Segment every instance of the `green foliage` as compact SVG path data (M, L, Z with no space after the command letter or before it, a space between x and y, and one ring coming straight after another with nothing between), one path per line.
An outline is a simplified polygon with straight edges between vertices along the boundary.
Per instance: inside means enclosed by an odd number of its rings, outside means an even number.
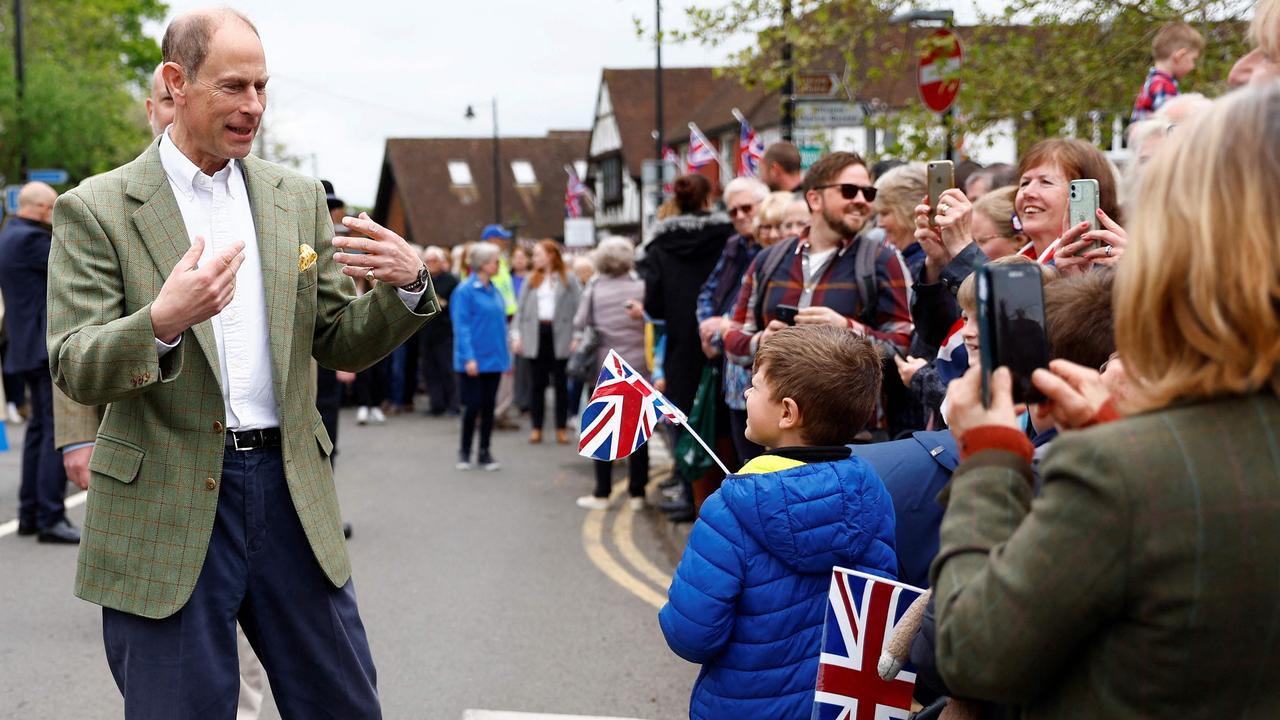
M1004 119L1015 120L1019 149L1075 126L1077 135L1089 138L1097 130L1105 144L1109 138L1111 116L1127 117L1151 63L1151 38L1164 23L1178 18L1192 23L1209 43L1195 71L1182 82L1182 92L1201 92L1213 96L1223 92L1229 67L1246 49L1247 18L1253 3L1248 0L1120 0L1086 3L1069 0L1006 0L1003 9L979 14L977 27L965 30L965 63L955 78L962 82L953 126L958 137L973 137ZM926 48L928 31L889 24L890 16L915 4L880 0L791 0L792 19L784 25L781 0L731 0L714 8L693 6L687 9L687 31L665 33L678 41L718 46L746 32L755 36L755 43L732 56L732 69L745 84L779 90L787 77L781 47L791 41L794 68L816 71L845 70L855 97L878 110L871 121L897 139L882 153L914 158L935 157L940 149L937 137L925 131L940 120L913 97L904 107L882 106L876 100L892 83L914 82L916 60Z
M62 167L69 171L72 185L91 175L103 172L134 158L151 138L141 101L149 91L151 72L162 57L157 41L144 33L144 23L162 20L168 7L160 0L28 0L24 2L25 100L21 106L17 103L13 48L14 25L9 2L0 13L0 173L18 183L20 149L25 146L29 167Z

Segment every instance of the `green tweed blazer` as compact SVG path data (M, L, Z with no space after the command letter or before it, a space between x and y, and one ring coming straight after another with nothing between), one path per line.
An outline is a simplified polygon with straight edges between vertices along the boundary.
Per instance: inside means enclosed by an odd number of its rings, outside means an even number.
M941 550L932 568L936 598L938 670L955 694L1019 705L1025 718L1280 718L1280 429L1280 401L1269 392L1171 407L1059 437L1041 464L1042 494L1033 501L1028 464L1010 452L981 451L960 465L944 495L948 504L941 531Z
M98 429L90 466L91 482L76 579L76 595L91 602L149 618L165 618L180 609L190 597L205 558L219 494L226 431L218 358L211 322L201 323L184 333L177 348L158 358L149 310L168 274L189 247L189 236L161 163L157 141L130 164L90 179L58 199L54 211L54 234L50 265L48 343L53 379L71 400L86 406L109 405ZM274 389L281 425L283 462L290 493L317 562L335 587L343 585L351 574L329 459L333 447L316 409L311 358L330 368L357 371L370 366L407 339L439 309L431 288L412 312L392 287L382 285L357 300L352 282L333 259L332 226L321 183L249 155L242 163L261 256ZM300 272L300 245L311 245L320 258Z

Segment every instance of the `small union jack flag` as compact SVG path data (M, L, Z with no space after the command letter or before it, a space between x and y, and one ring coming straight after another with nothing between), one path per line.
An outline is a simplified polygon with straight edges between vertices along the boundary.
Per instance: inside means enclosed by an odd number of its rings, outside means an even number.
M882 720L890 718L904 719L909 716L915 679L912 666L908 663L893 680L883 680L878 671L878 663L896 626L911 605L924 591L917 588L859 572L835 567L830 588L816 687L813 720Z
M736 176L758 177L759 167L765 150L763 140L756 132L743 115L735 109L734 113L740 124L740 133Z
M684 424L688 418L618 355L614 350L609 350L595 389L587 405L581 412L579 454L585 457L608 461L625 458L645 443L651 436L659 416L675 424Z
M680 168L680 162L679 157L675 150L669 146L665 146L663 152L663 160L664 164L669 164L675 168L675 174L679 174ZM670 195L674 192L672 183L664 183L663 188L664 195Z
M565 205L566 217L573 218L583 217L583 210L581 202L581 198L589 193L588 187L580 180L575 169L571 166L566 166L566 171L568 175L565 198Z
M689 123L690 134L689 147L687 159L687 172L691 173L713 162L718 162L718 157L715 148L700 131L693 122Z

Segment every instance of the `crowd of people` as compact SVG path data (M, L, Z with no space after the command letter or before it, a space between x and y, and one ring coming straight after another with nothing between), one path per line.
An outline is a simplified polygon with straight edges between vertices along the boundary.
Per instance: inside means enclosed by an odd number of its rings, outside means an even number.
M87 449L95 464L76 593L104 606L104 642L129 713L229 702L237 665L226 658L233 616L264 660L281 710L305 717L315 686L340 717L377 717L376 681L356 605L331 482L337 406L352 403L359 423L384 423L425 391L428 414L460 421L457 470L499 470L492 433L528 420L527 443L574 443L577 416L610 349L687 414L732 475L694 453L679 453L660 506L675 523L695 520L658 623L673 652L701 666L690 705L691 718L809 718L832 567L845 567L933 590L911 648L919 716L1244 717L1278 711L1272 621L1280 590L1269 552L1280 546L1274 491L1280 484L1280 246L1273 230L1280 187L1280 0L1261 0L1254 11L1253 50L1231 69L1232 92L1214 100L1176 96L1206 42L1178 22L1155 37L1154 66L1138 96L1123 168L1086 140L1057 136L1034 143L1014 165L961 163L953 184L930 205L927 166L831 152L804 169L796 146L782 141L765 150L758 177L737 177L719 192L705 174L682 175L645 241L609 236L588 253L571 253L552 239L526 244L497 224L458 248L416 248L365 217L349 218L330 184L276 171L248 154L242 134L221 135L219 100L193 79L231 62L266 84L257 30L235 11L191 13L171 25L147 110L158 139L135 163L89 181L60 200L47 185L24 188L19 215L0 232L0 285L7 307L6 390L20 380L31 400L18 533L50 542L81 542L60 504L67 478L88 487ZM986 265L1029 269L1042 285L1048 363L1029 377L1041 398L1015 404L1008 368L984 368L977 271ZM330 217L301 227L296 290L267 271L279 254L227 241L216 230L252 220L244 189L289 188L294 217ZM258 509L285 527L261 574L242 574L245 505L287 499ZM650 450L643 444L627 457L629 509L646 509ZM176 206L142 205L135 227L114 209L142 187L174 189ZM576 504L596 512L611 508L613 462L594 460L594 488ZM1069 185L1091 179L1099 190L1095 223L1069 219ZM201 475L181 502L194 525L174 521L166 481L194 466ZM124 246L145 246L175 270L166 277L122 259ZM175 246L150 233L176 218L210 232ZM354 293L316 268L321 257L355 280ZM324 643L299 628L332 622L342 638ZM277 313L285 298L307 316L306 328ZM273 363L289 363L288 385L271 386ZM298 657L338 656L321 674ZM39 242L50 248L41 264L24 262ZM219 682L191 681L196 660ZM312 396L328 429L312 423ZM255 280L235 286L242 263Z

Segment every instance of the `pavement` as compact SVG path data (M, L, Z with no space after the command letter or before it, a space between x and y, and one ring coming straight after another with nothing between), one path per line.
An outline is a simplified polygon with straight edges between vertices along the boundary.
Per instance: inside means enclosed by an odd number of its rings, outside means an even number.
M344 411L338 442L337 481L344 518L355 525L350 547L359 601L377 669L385 717L499 720L598 717L650 720L685 717L697 668L668 651L655 618L688 530L674 532L655 509L633 512L625 507L624 467L614 467L618 488L609 511L582 511L573 501L592 487L591 465L570 446L526 444L527 431L495 433L493 452L504 468L497 472L454 470L459 421L411 414L390 417L384 426L356 426L352 411ZM15 517L23 426L8 425L9 452L0 452L0 691L0 719L72 717L91 720L123 717L123 705L102 653L100 609L72 596L76 550L18 537L4 524ZM82 523L83 505L68 510L73 523ZM263 719L280 717L268 697ZM654 447L654 466L661 469L664 448Z

